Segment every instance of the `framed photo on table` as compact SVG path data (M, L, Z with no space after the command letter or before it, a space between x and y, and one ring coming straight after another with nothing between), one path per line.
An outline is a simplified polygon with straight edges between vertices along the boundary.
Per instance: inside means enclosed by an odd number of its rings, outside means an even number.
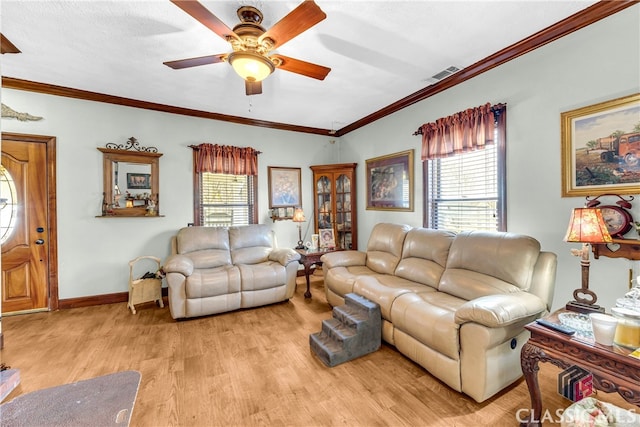
M622 194L637 194L640 183L640 93L561 113L562 177L562 197L596 195L607 193Z
M272 167L268 167L269 208L290 207L294 207L301 206L301 168Z
M335 244L335 240L334 233L333 229L319 229L319 239L320 249L334 249L336 245Z
M409 150L366 160L366 170L367 210L382 210L413 211L413 150Z

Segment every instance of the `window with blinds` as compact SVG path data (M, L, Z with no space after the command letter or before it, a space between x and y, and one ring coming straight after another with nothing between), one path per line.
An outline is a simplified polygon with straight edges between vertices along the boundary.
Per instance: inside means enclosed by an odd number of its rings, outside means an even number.
M217 227L239 226L257 223L256 194L255 176L222 174L204 172L199 174L199 221L198 225Z
M499 153L503 152L494 144L480 150L468 152L448 157L426 161L428 170L427 175L427 216L430 228L455 231L470 230L478 230L497 231L503 229L502 210L504 173L499 166Z

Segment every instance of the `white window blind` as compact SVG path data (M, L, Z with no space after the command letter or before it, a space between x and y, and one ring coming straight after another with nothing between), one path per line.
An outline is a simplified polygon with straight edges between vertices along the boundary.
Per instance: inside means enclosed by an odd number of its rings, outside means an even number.
M246 225L255 223L254 211L256 197L255 188L255 176L219 174L204 172L200 174L200 225L218 227L222 227Z
M496 145L490 145L483 149L464 153L440 159L428 160L428 175L427 204L429 223L430 228L455 231L470 230L480 230L495 231L499 229L498 215L499 197L499 179L497 150Z

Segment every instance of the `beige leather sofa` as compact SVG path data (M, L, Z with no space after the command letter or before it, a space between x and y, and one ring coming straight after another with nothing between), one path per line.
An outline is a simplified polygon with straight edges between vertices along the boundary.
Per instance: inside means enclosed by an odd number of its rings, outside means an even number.
M379 304L383 319L382 338L452 388L468 395L480 403L521 378L520 351L530 334L522 327L551 310L557 263L556 254L541 251L539 242L528 236L497 232L467 232L455 233L396 224L377 224L372 231L366 251L343 251L322 255L325 289L328 302L334 306L343 304L345 294L353 292Z
M293 297L300 255L292 249L284 248L277 248L274 234L268 226L260 224L237 227L222 228L212 227L183 227L172 240L172 254L165 260L164 269L168 286L168 297L171 315L175 319L202 316L285 301Z

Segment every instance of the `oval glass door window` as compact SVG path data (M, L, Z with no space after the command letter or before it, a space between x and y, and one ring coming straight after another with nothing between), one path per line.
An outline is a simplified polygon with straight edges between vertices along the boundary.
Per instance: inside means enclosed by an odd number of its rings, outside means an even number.
M4 243L11 235L14 229L17 216L17 209L18 205L16 187L13 179L4 166L0 166L0 244Z

